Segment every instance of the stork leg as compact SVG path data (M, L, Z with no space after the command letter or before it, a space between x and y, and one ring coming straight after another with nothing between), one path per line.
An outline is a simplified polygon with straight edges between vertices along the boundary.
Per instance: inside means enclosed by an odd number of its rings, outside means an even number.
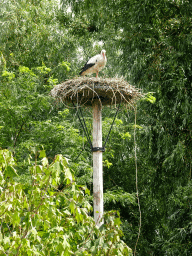
M96 78L98 78L98 72L96 72Z

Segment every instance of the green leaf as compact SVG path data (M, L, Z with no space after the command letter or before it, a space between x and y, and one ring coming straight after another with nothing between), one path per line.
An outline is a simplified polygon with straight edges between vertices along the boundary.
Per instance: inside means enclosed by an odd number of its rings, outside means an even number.
M39 156L41 158L45 158L46 156L45 150L41 150Z
M148 92L146 96L145 94L145 97L141 99L143 101L147 101L153 104L156 102L156 98L152 95L154 93Z
M73 177L71 172L69 168L66 168L65 171L65 179L67 180L67 184L71 184L69 183L73 182Z
M48 159L45 157L43 157L43 159L41 161L43 165L43 166L47 166L48 164Z
M65 249L69 249L70 247L70 245L68 241L68 236L67 235L63 235L63 248Z
M72 200L69 205L69 207L71 211L72 214L76 213L75 212L75 204Z
M15 212L12 217L13 225L17 225L20 224L20 216L19 212Z
M6 169L5 170L5 175L6 179L7 177L12 178L18 176L17 173L16 169L12 166L8 165Z
M11 72L9 72L5 70L2 72L2 77L7 77L9 81L10 80L13 80L15 78L15 74Z

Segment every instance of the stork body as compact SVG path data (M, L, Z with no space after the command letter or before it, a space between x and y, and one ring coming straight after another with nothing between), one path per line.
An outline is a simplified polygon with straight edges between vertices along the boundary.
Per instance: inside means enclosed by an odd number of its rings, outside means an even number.
M90 75L94 73L96 73L96 77L98 77L98 75L99 71L105 67L107 60L106 55L106 51L104 50L102 50L100 54L96 55L89 59L82 69L80 73L80 75L84 76L86 75Z

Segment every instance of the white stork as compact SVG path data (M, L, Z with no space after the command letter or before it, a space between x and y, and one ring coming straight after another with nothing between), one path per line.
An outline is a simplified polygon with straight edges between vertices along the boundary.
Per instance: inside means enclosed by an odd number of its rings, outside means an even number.
M107 60L106 55L106 51L104 50L102 50L100 54L94 56L88 60L84 66L79 74L80 75L84 76L86 75L90 75L94 73L96 73L96 79L98 76L99 71L105 67Z

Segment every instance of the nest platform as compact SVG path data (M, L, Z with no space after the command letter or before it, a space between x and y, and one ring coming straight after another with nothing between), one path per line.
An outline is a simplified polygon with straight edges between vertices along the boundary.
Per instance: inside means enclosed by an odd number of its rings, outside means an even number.
M75 103L79 105L92 106L94 101L97 99L101 102L102 105L111 105L120 103L120 102L129 104L135 103L136 99L142 96L140 91L122 79L116 78L111 78L79 77L77 78L68 80L62 83L57 85L51 90L51 94L54 98L58 99L62 102L67 103L71 103L71 102Z

